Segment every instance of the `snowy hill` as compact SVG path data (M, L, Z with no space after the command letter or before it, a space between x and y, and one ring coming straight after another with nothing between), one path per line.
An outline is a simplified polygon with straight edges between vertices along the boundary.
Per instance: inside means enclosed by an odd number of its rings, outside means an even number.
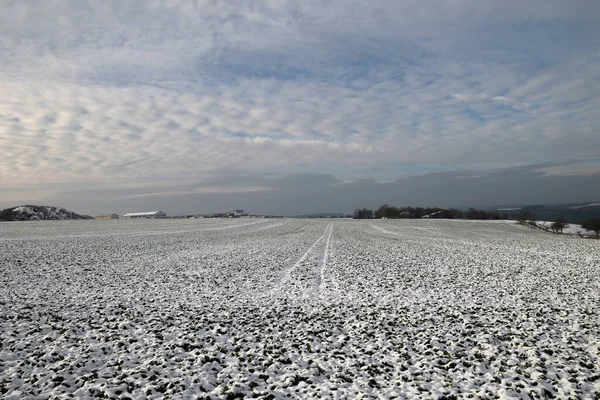
M518 212L529 212L535 220L548 221L553 221L558 218L562 218L571 223L579 224L591 217L600 218L600 202L593 202L591 203L544 205L535 205L523 207L522 206Z
M93 219L93 217L86 215L81 215L60 207L48 206L26 205L9 208L0 211L0 221L18 221L41 220L68 220L89 219Z
M595 237L595 232L584 229L580 224L574 224L570 223L572 224L567 224L562 233L567 235L576 236ZM543 228L547 230L552 228L553 221L535 221L538 226Z

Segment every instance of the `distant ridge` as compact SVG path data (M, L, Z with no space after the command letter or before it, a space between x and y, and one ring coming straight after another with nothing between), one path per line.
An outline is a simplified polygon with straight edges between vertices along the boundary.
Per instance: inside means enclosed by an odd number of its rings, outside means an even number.
M315 214L311 214L299 215L291 216L291 218L328 218L326 217L340 218L345 216L345 214L339 213L313 213Z
M575 209L580 209L588 207L600 207L600 202L595 202L597 203L591 203L589 204L574 206L568 208Z
M524 206L520 208L519 212L529 212L535 220L553 221L558 218L562 218L570 223L581 223L591 217L600 218L600 202L591 202L587 203L578 203L547 205L534 205Z
M94 219L91 216L78 214L64 208L52 206L26 205L21 205L0 211L0 221L21 221L44 220L71 220Z
M482 209L519 214L517 213L529 213L534 220L553 221L560 217L571 223L581 223L591 217L600 218L600 201L591 201L583 203L532 204L508 205L487 206Z

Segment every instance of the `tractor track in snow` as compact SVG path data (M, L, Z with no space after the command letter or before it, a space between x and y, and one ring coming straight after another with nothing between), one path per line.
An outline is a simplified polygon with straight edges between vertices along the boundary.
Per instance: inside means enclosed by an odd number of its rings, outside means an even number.
M329 223L326 227L324 232L320 236L295 262L285 269L279 282L268 292L267 296L280 295L286 293L289 286L297 282L291 277L299 268L310 262L315 262L314 272L316 283L312 290L318 298L318 295L322 278L322 267L327 261L331 237L332 223Z

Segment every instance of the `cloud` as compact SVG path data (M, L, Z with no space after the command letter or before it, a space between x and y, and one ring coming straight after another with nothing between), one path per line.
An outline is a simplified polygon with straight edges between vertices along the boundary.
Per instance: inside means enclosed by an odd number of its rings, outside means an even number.
M273 190L269 188L258 186L236 187L218 187L201 187L190 190L172 191L162 192L146 193L123 196L122 199L131 199L151 197L166 197L181 196L197 194L223 194L246 193L259 192Z
M559 1L495 2L463 0L450 4L434 2L293 2L159 2L12 2L0 14L0 93L0 184L12 188L11 200L35 190L43 197L57 192L124 189L131 200L193 194L198 182L213 182L227 170L227 176L308 176L325 174L343 183L361 177L387 183L414 172L467 171L470 177L495 169L553 161L597 159L600 155L599 123L600 7L597 1L581 1L571 5ZM583 170L556 166L554 172L595 174L594 164ZM212 192L225 196L239 192ZM238 182L241 189L255 186Z
M113 212L124 213L138 210L161 209L171 215L220 212L231 209L242 208L253 213L288 215L296 215L317 212L334 212L349 213L357 207L377 207L385 203L397 205L456 207L464 208L475 207L559 203L594 202L598 195L597 188L600 183L600 173L580 174L550 174L547 170L559 166L552 164L537 164L496 170L473 174L466 171L437 172L409 175L390 180L383 180L368 178L341 180L330 174L305 174L280 176L272 174L248 174L241 176L230 171L218 171L211 180L190 185L174 185L162 187L162 191L152 191L147 188L115 187L90 188L84 191L65 188L50 194L28 188L24 203L38 202L51 205L61 198L61 205L77 211L95 210L92 214ZM3 200L5 193L15 192L10 188L1 188L0 193ZM568 164L576 167L580 164Z

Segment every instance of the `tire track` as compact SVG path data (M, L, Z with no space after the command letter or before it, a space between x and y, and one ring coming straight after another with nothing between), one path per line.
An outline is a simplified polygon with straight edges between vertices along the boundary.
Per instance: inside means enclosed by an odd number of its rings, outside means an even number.
M316 284L316 290L315 297L320 297L322 290L322 286L325 279L324 275L328 260L331 242L331 238L333 230L333 224L330 222L325 232L329 231L325 243L323 254L318 263L316 267L317 268L316 275L317 279Z
M283 275L278 284L275 285L267 294L267 296L271 296L275 294L285 292L287 288L287 284L290 282L292 273L297 269L313 254L313 250L319 245L327 235L330 229L331 223L329 223L322 235L312 244L296 262L286 269Z

